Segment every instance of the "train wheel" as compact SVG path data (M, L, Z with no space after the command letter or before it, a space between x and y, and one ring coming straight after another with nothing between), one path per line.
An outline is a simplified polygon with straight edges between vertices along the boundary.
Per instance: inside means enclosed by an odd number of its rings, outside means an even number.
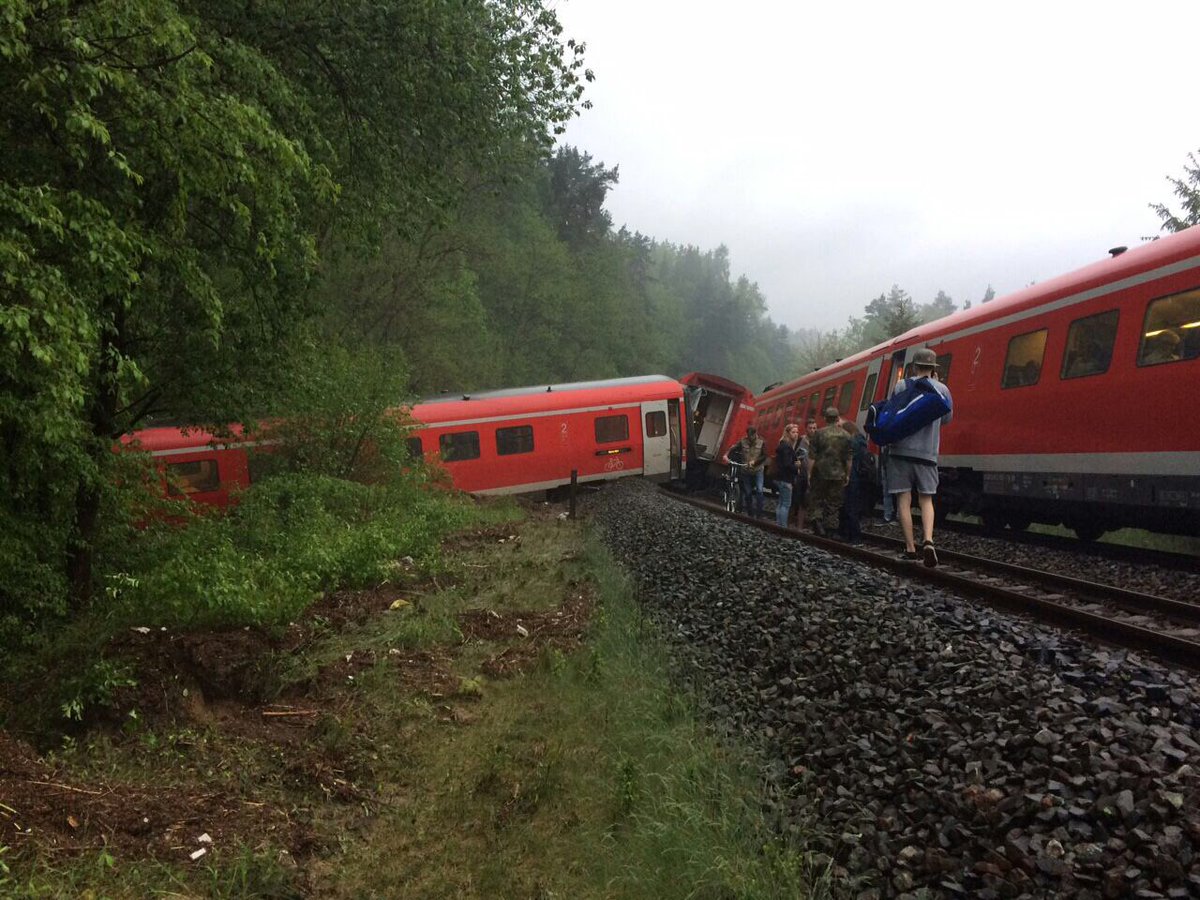
M1074 524L1072 527L1078 538L1082 541L1090 543L1096 541L1106 533L1106 529L1100 525L1095 523Z
M1031 519L1017 515L1009 515L1006 519L1006 523L1011 530L1016 531L1025 531L1031 525Z
M982 524L987 531L994 533L998 533L1003 530L1005 523L1005 519L1002 514L992 511L984 511L981 516Z

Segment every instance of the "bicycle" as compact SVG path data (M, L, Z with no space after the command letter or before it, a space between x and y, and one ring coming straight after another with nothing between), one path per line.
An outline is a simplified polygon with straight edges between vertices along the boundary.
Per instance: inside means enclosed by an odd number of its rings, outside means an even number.
M724 508L730 512L738 512L741 505L741 499L740 470L746 468L745 464L731 461L722 476L723 486L723 500Z

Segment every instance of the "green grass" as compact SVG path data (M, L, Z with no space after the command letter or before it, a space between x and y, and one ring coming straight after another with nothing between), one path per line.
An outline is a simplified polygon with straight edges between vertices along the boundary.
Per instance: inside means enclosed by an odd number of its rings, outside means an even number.
M698 720L693 705L669 681L666 651L646 623L621 572L604 550L576 523L541 518L502 529L467 542L439 565L439 582L412 607L339 632L331 628L288 670L298 684L346 654L376 653L377 660L324 706L304 745L354 781L365 800L336 802L293 776L286 748L232 737L214 727L190 726L82 738L57 755L75 784L105 781L189 783L307 817L322 849L295 870L264 835L216 849L202 865L171 865L99 855L22 859L19 869L0 855L0 897L291 897L576 898L799 898L829 895L829 880L804 851L803 834L778 835L764 817L754 753L720 741ZM462 642L456 616L466 610L494 610L501 615L552 609L586 589L598 598L584 647L573 654L544 646L525 675L491 681L481 673L481 662L521 640ZM386 650L429 653L447 667L443 688L432 694L404 689ZM514 514L512 507L482 508L476 521L504 522Z
M420 737L392 761L392 802L361 849L329 864L326 887L331 896L493 897L768 898L819 896L826 889L822 873L814 872L803 848L772 833L761 815L758 780L744 748L722 746L696 719L690 703L670 687L664 650L646 626L613 562L593 543L583 550L573 527L525 529L522 550L498 569L506 574L482 584L475 600L498 609L522 609L529 596L549 597L553 587L588 576L599 584L600 602L588 648L569 657L545 652L535 671L517 680L485 683L470 726L446 729L398 699L390 710L380 703L379 716L413 724ZM530 581L508 577L511 572L528 572Z

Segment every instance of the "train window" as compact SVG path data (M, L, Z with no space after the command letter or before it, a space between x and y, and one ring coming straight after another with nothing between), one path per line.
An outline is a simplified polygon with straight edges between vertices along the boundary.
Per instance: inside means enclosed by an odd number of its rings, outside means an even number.
M666 414L662 411L652 411L645 414L645 426L646 436L651 438L656 437L661 437L667 433Z
M795 398L788 401L785 411L785 422L790 423L795 421L796 406L797 402Z
M851 380L844 383L841 388L837 401L837 405L839 412L843 415L847 414L850 410L853 390L855 381Z
M405 445L410 458L415 459L423 459L423 445L420 437L411 437L406 439Z
M1063 380L1105 373L1109 367L1118 324L1119 314L1116 309L1076 320L1070 324L1060 375Z
M610 443L628 440L629 432L628 417L623 415L597 417L594 424L595 432L595 439L597 443Z
M1152 301L1147 309L1138 357L1138 366L1144 366L1193 359L1200 355L1200 288Z
M456 462L480 458L480 447L479 434L476 430L467 432L449 433L440 435L439 440L441 460L445 462Z
M1047 336L1047 328L1013 337L1009 342L1001 388L1008 388L1034 385L1039 381Z
M938 377L942 383L948 384L952 359L952 354L946 354L938 355L936 358Z
M169 463L166 468L169 493L176 496L214 491L218 489L220 483L217 462L214 458L184 462Z
M824 410L832 406L833 406L837 388L834 386L830 386L825 392L822 399L821 408L815 412L818 413L822 416L824 415Z
M820 411L818 408L819 393L815 392L811 394L806 415L806 419L817 419Z
M859 408L860 411L866 410L869 405L872 401L874 390L877 382L878 372L873 372L868 375Z
M516 426L505 428L496 429L496 446L498 455L513 455L533 452L534 448L533 430L531 426Z

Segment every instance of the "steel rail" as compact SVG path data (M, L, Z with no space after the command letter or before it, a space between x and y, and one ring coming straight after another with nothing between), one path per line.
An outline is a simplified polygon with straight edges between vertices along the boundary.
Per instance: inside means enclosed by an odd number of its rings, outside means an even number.
M926 581L982 599L1002 608L1031 615L1056 625L1079 629L1121 646L1145 651L1176 664L1200 671L1200 643L1087 611L1077 607L1030 595L1011 588L982 582L939 568L927 568L918 562L902 560L890 554L883 554L863 547L778 526L773 522L752 518L728 511L707 501L664 490L673 499L783 537L808 543L835 554L854 558L908 577ZM960 563L975 559L962 554L954 554ZM947 558L949 553L939 550L939 557Z
M969 567L1003 574L1027 582L1031 582L1052 588L1069 590L1140 611L1152 611L1184 621L1200 623L1200 604L1176 600L1048 571L1035 569L986 557L980 557L938 547L939 559L953 561ZM884 544L903 549L903 540L864 532L864 538L874 543Z
M1075 553L1118 562L1151 562L1162 567L1187 572L1200 572L1200 556L1189 554L1102 541L1087 542L1073 537L1029 531L1016 531L1007 528L993 531L980 524L965 522L952 518L941 518L938 527L965 536L1009 542L1022 545Z

